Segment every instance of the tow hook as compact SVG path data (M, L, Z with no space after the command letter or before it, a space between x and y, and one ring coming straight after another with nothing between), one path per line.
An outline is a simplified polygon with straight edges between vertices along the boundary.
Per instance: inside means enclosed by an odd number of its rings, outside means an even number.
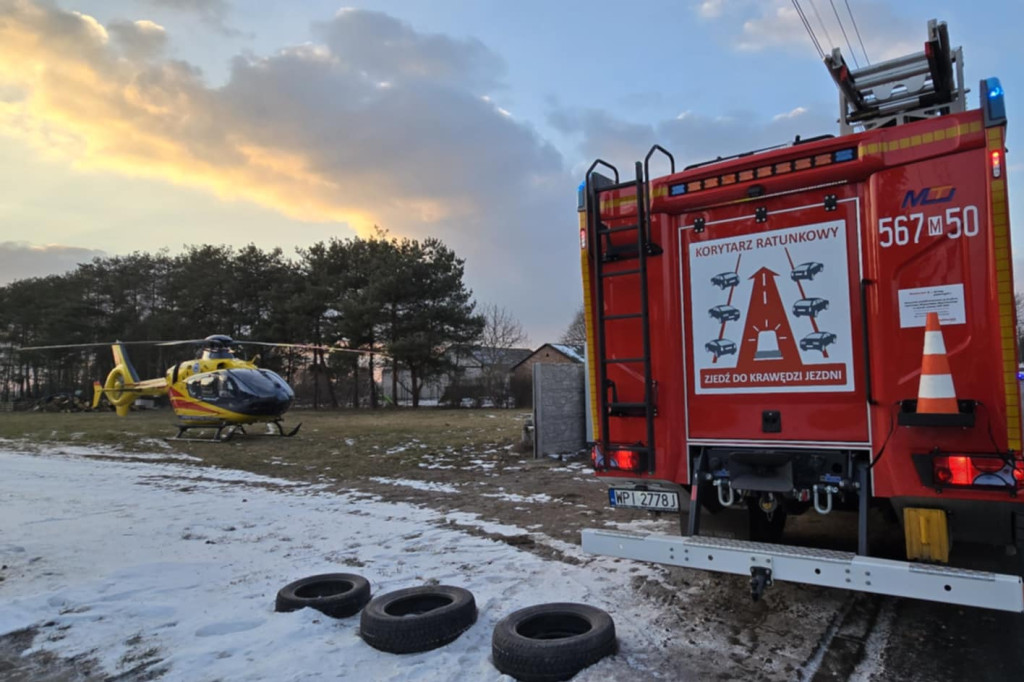
M756 603L760 599L767 587L772 586L773 582L771 569L766 567L751 567L751 578L750 583L752 600Z
M771 516L778 507L778 501L774 494L769 492L770 493L763 493L759 500L759 507L771 520Z
M813 487L813 501L815 510L820 514L824 515L831 512L833 504L833 495L839 493L839 488L832 485L821 485L815 484ZM824 492L826 495L826 501L824 505L821 504L821 500L819 492Z
M734 491L729 480L720 478L715 480L713 484L716 487L719 501L722 506L727 507L731 506L735 500Z

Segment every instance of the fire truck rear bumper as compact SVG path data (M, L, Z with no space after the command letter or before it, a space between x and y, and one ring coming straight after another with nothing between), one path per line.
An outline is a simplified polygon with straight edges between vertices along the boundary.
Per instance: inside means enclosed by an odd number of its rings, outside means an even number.
M1024 611L1024 584L1019 576L960 569L861 556L852 553L709 537L682 537L586 529L582 533L582 549L588 553L750 576L755 570L768 571L771 579L830 587L1020 613Z

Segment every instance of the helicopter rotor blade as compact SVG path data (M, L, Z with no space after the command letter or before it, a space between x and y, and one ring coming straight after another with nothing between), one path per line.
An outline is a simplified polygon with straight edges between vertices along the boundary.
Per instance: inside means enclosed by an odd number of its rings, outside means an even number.
M330 346L322 346L318 345L253 341L235 341L242 345L255 345L269 347L294 348L304 350L318 350L330 353L336 352L340 352L371 355L376 355L380 357L389 357L377 351Z
M119 341L20 347L18 351L36 351L102 347L120 344L125 345L149 345L159 347L210 344L212 339L206 338L186 339L166 341ZM390 358L385 354L377 351L324 345L239 340L231 340L231 346L250 345L269 347L288 348L313 351L317 350L329 353L349 353L363 355L375 355L382 358Z
M154 345L159 346L193 345L201 344L206 342L206 339L187 339L183 340L177 340L158 342L154 342Z
M51 350L98 347L103 347L120 344L125 345L159 345L154 341L110 341L106 342L98 342L74 344L65 344L38 346L19 347L15 350L24 351L30 351Z

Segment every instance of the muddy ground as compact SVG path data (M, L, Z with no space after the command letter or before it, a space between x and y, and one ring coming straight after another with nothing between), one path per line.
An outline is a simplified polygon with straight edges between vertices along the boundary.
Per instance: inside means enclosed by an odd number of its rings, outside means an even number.
M304 430L294 439L246 437L223 444L163 442L168 415L142 415L128 427L107 415L0 416L0 436L28 443L42 439L73 444L98 442L141 452L188 453L201 459L194 465L235 468L347 490L355 489L452 513L449 523L475 534L485 533L475 524L460 524L458 511L523 529L523 534L492 537L557 561L585 565L589 560L578 547L581 529L629 527L676 534L687 516L608 509L606 483L594 477L583 457L535 458L519 445L525 414L482 410L428 411L391 413L303 414ZM1024 680L1024 616L778 582L758 603L751 602L747 578L666 567L654 578L637 577L630 586L638 600L652 603L650 654L659 664L658 677L709 680ZM0 639L0 679L97 680L87 661L20 656L36 633L20 632ZM791 520L786 533L791 542L853 550L856 520L836 514L824 519L813 513ZM728 513L705 518L706 533L744 537L746 516ZM879 515L871 519L876 552L898 554L900 535ZM152 671L141 671L134 679L152 679Z

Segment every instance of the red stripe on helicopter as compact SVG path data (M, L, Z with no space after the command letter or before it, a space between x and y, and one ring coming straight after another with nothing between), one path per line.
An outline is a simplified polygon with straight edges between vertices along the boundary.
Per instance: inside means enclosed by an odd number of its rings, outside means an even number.
M203 412L207 412L211 414L221 414L218 410L210 408L190 398L184 396L173 388L169 388L169 397L172 408L177 409L190 409Z

